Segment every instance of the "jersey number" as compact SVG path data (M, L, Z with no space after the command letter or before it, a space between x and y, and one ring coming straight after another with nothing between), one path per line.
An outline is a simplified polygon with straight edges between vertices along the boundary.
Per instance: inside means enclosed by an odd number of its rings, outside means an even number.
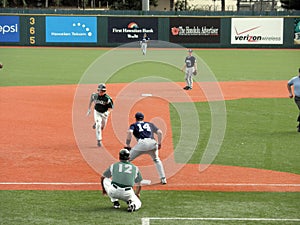
M145 130L149 132L151 132L151 128L149 124L148 123L144 123L142 124L138 123L137 125L139 128L139 132L143 132Z
M128 164L123 165L125 164L119 164L119 172L122 173L122 172L131 174L132 172L132 165Z

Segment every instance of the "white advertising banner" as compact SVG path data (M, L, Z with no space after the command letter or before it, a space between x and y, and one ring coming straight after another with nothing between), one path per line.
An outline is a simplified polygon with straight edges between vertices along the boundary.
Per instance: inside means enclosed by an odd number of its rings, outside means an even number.
M231 18L231 44L283 44L283 18Z

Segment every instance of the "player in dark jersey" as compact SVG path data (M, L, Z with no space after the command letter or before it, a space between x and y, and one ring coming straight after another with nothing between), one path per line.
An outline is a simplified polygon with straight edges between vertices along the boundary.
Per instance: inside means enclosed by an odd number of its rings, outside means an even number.
M93 102L94 104L94 118L95 124L93 125L93 129L96 129L96 134L97 144L100 148L102 145L102 131L105 127L107 123L110 112L113 110L113 101L111 97L107 94L106 93L106 85L102 83L98 85L98 90L97 88L98 93L92 93L90 99L88 108L87 115L89 115L91 111L91 106Z
M183 72L185 72L185 77L186 85L183 89L187 90L191 90L193 86L193 74L195 70L197 73L197 64L196 59L192 54L192 49L189 49L188 51L188 55L185 59L185 63L182 69Z
M150 39L149 36L148 38L146 33L144 33L142 40L140 42L141 48L143 55L146 55L148 43Z
M127 132L126 145L127 149L131 149L130 154L130 161L134 160L137 157L143 154L149 154L152 158L154 162L160 178L162 184L166 184L167 182L165 174L163 165L159 157L158 150L161 149L162 131L154 124L150 122L145 122L143 113L139 112L135 113L136 123L131 124ZM137 143L134 147L130 147L132 136L133 136L137 139ZM155 133L157 136L157 141L153 138Z

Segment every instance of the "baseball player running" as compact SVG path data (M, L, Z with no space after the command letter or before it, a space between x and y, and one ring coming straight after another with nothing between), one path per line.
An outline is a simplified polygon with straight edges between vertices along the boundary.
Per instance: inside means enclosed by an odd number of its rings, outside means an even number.
M144 121L144 114L138 111L135 115L136 123L131 124L127 132L126 144L125 148L130 149L130 162L140 155L145 154L149 154L152 158L154 162L160 178L162 184L168 184L166 179L164 170L163 165L159 157L158 150L161 149L162 131L158 128L152 123ZM137 144L131 149L130 145L132 137L133 135L137 140ZM154 132L157 136L157 142L154 138Z
M127 209L128 212L132 212L140 209L142 204L140 200L140 195L141 187L140 183L143 179L138 167L129 162L129 158L130 152L126 149L121 149L119 153L119 162L113 164L108 168L104 172L101 178L102 191L103 195L107 194L110 198L114 208L118 209L120 206L119 200L122 200L126 202L128 206ZM136 189L134 192L133 187L136 183Z
M182 69L183 73L185 70L185 77L186 85L183 89L187 90L191 90L193 86L193 75L196 75L197 73L197 65L196 58L193 56L192 55L193 50L191 49L188 50L188 55L185 59L185 63Z
M95 129L96 133L97 144L100 148L102 145L102 132L106 125L108 120L109 115L113 108L113 101L111 97L107 94L106 93L106 85L102 83L100 84L99 84L97 89L98 93L92 93L90 99L87 113L87 117L91 112L91 106L93 102L94 104L94 118L95 124L93 125L93 129Z

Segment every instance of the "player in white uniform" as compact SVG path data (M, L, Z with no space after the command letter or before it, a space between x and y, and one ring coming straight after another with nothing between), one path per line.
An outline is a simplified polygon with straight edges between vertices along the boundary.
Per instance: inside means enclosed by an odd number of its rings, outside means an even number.
M87 113L87 117L89 115L91 111L91 106L93 102L94 104L94 118L95 124L93 125L93 129L96 129L96 134L97 144L100 148L102 145L102 131L105 127L107 123L109 115L113 108L113 101L111 97L107 94L106 93L106 85L102 83L98 85L98 90L97 88L98 93L92 93L90 99Z
M159 157L158 150L161 149L162 131L153 124L154 123L144 121L144 115L140 112L135 113L136 123L131 124L127 132L126 144L125 148L130 149L130 161L134 160L137 157L143 154L149 154L153 160L155 164L157 170L162 184L166 184L167 182L165 174L163 165ZM133 136L137 139L137 143L134 147L130 147L132 136ZM158 140L156 141L154 138L154 132L157 136Z
M122 200L126 202L128 206L127 209L128 212L132 212L140 209L142 204L140 200L140 195L141 187L140 183L143 179L138 167L129 162L129 158L130 152L126 149L121 149L119 153L119 160L121 161L113 164L105 170L101 178L102 193L105 195L107 194L110 198L116 209L120 208L119 200ZM136 183L136 189L134 192L133 187Z

